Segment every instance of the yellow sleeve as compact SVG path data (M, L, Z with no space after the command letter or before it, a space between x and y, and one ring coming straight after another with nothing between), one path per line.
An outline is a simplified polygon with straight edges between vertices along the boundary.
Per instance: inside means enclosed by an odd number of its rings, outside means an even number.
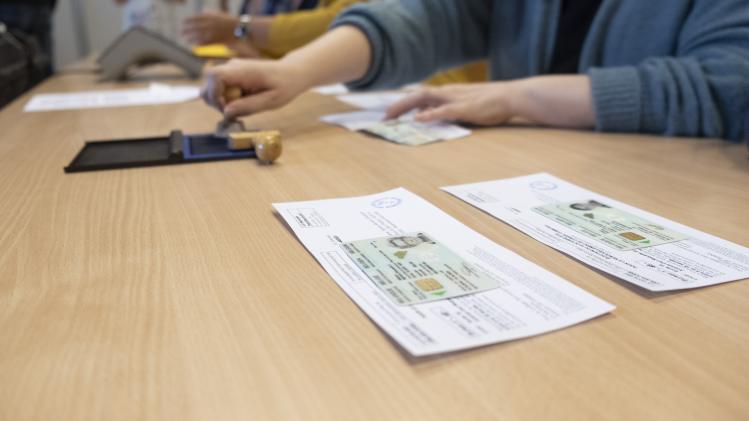
M268 48L263 49L264 55L275 58L280 57L293 50L305 45L326 32L329 26L337 15L345 8L353 4L362 2L362 0L322 0L316 9L276 15L273 19L269 29Z
M478 61L456 68L444 71L433 76L424 83L434 86L438 86L455 83L484 82L488 80L488 67L486 61Z

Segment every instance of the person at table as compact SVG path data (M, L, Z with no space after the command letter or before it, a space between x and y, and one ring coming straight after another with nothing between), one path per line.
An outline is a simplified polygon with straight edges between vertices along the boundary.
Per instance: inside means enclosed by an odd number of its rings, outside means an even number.
M178 21L176 17L178 9L185 5L185 0L115 0L115 4L121 7L122 13L122 27L124 32L136 27L143 27L158 33L167 38L173 41L177 41L178 32L177 29Z
M203 91L205 100L231 118L283 106L310 86L346 81L353 89L376 89L396 87L422 79L437 70L488 56L494 82L475 85L456 85L422 90L393 105L388 112L390 118L418 108L418 121L449 120L484 125L498 125L516 119L549 126L617 132L657 133L672 136L704 136L739 140L745 136L749 97L749 10L745 0L597 0L461 0L403 0L352 6L337 19L329 33L278 61L236 60L214 69L207 76ZM246 96L224 105L221 93L226 85L240 85Z
M183 22L182 35L190 44L201 45L218 43L226 45L231 48L241 57L281 57L291 51L302 46L326 32L328 27L338 13L345 8L362 0L245 0L240 4L239 17L222 11L206 11L188 18Z
M305 45L324 34L337 15L343 10L351 5L364 2L364 0L296 0L292 1L272 0L243 0L238 17L221 11L206 11L188 18L183 23L182 34L189 44L200 45L219 43L227 45L241 58L257 58L262 57L279 58ZM440 85L452 83L487 81L487 66L483 60L453 69L447 70L433 76L427 83L433 85Z

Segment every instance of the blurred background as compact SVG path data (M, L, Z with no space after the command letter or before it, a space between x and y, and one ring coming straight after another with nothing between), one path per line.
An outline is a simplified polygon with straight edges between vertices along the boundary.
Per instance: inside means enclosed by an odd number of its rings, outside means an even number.
M59 0L54 12L52 33L55 69L59 69L90 54L103 51L123 31L127 13L138 6L138 0L131 0L131 4L119 5L113 0ZM184 3L169 4L159 8L153 19L159 20L158 25L168 37L183 43L179 36L179 25L183 18L204 9L218 10L220 0L184 0ZM228 0L229 10L236 12L240 6L241 0Z

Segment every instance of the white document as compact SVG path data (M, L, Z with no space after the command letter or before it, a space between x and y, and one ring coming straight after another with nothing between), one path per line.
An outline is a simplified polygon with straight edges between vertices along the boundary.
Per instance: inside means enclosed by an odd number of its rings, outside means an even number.
M366 110L371 110L384 111L390 106L410 94L409 92L399 91L379 91L381 92L359 93L341 95L337 97L337 99L352 106Z
M385 115L385 111L373 110L365 110L321 116L320 120L326 123L340 126L352 131L366 130L383 122ZM413 118L414 113L410 113L402 116L397 120L406 122L417 130L422 130L442 140L453 140L471 135L472 131L457 125L444 122L437 122L423 123L415 122Z
M538 240L591 266L651 291L663 291L693 288L749 278L749 249L592 192L545 173L540 173L523 177L446 187L442 189L479 208ZM594 211L590 212L591 203L597 208L620 213L613 223L595 228ZM579 226L563 215L558 221L549 208L568 214L580 213L579 219L593 218L589 224L586 220Z
M336 84L332 85L325 85L316 87L312 89L315 92L325 95L340 95L348 93L350 91L342 84Z
M273 204L275 208L290 226L303 244L344 291L371 319L412 355L421 356L459 350L536 335L570 326L612 311L614 306L593 296L553 274L507 250L470 229L420 197L402 188L373 195L339 199ZM341 245L345 242L392 235L402 235L416 231L427 232L467 262L499 282L499 288L460 297L411 305L395 305L349 257Z
M199 87L193 86L172 86L163 84L153 83L147 88L104 91L93 91L69 93L34 95L25 106L24 111L29 112L81 109L87 109L117 107L176 103L197 99L201 93Z
M321 121L329 124L340 126L352 131L358 131L383 121L385 117L385 112L375 110L373 111L358 111L334 114L326 115L320 118Z

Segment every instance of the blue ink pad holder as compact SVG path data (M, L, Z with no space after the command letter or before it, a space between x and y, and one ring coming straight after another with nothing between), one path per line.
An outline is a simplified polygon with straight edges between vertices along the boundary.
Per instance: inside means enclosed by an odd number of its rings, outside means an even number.
M175 130L167 137L140 138L119 140L101 141L88 141L77 155L64 170L66 173L178 164L250 158L256 158L255 150L230 150L226 137L218 136L212 133L184 135L181 131Z

